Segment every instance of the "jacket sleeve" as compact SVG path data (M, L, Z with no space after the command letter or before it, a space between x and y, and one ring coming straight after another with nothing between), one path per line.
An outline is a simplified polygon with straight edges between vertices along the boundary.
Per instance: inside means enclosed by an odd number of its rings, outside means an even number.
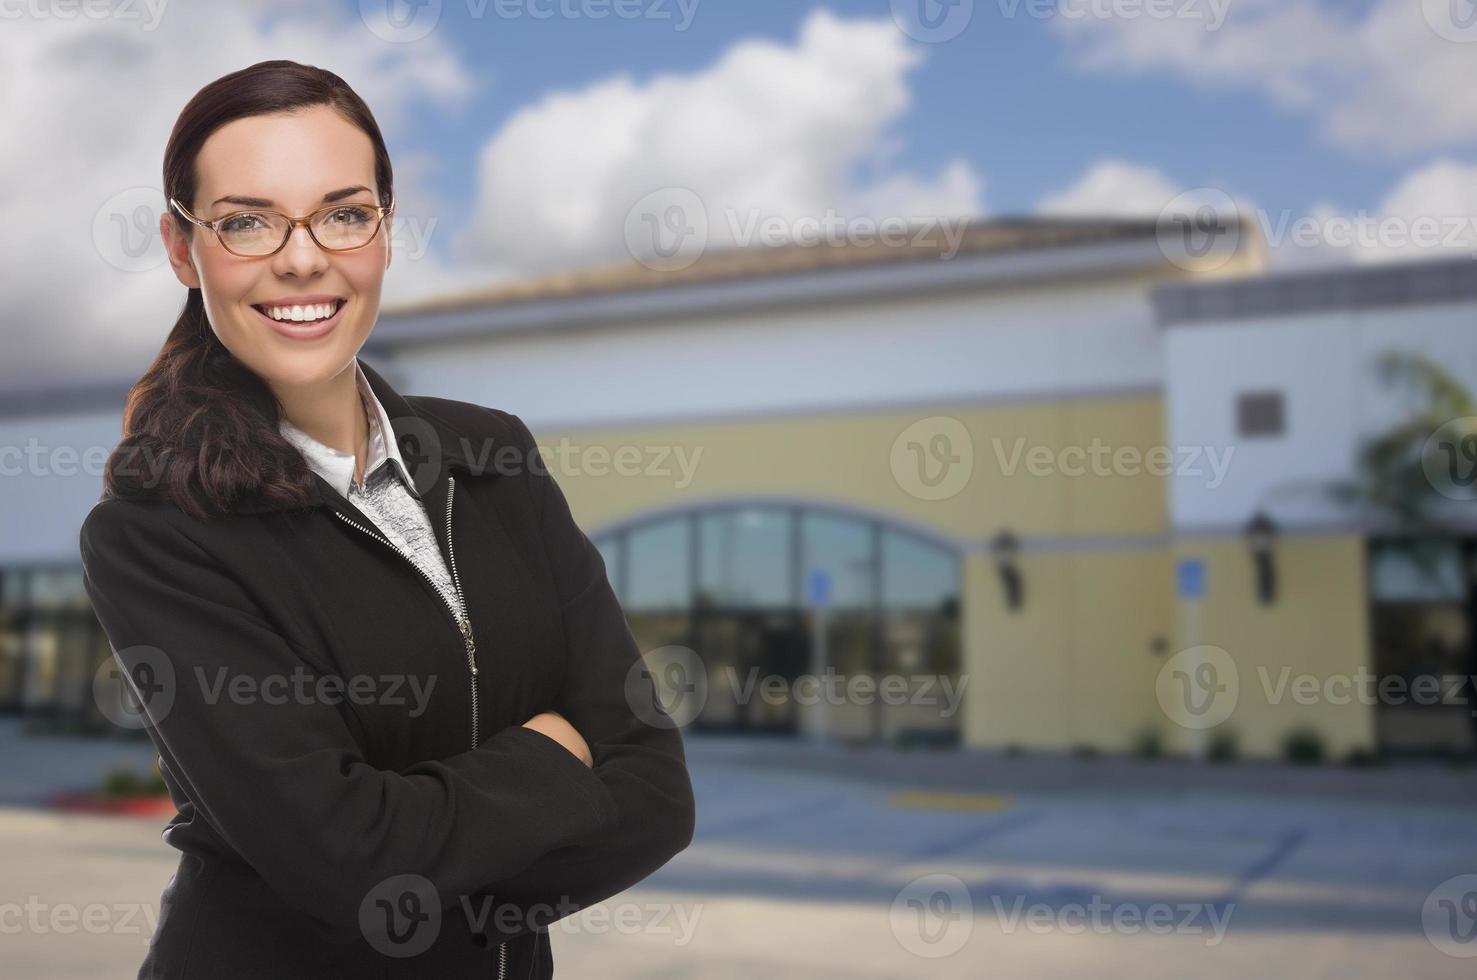
M695 804L679 728L663 708L607 574L602 555L574 520L564 494L543 463L531 433L518 416L505 414L515 426L539 511L541 533L562 602L568 661L564 684L554 708L565 716L591 747L594 773L616 802L618 825L596 839L555 849L515 875L489 881L475 908L491 909L482 935L502 939L538 928L620 892L642 880L688 846L694 832Z
M292 678L333 676L322 651L297 647L275 627L249 592L181 526L186 518L172 507L109 499L94 506L79 532L84 585L120 666L133 683L152 741L189 804L282 898L322 926L328 943L349 945L361 939L361 906L393 876L417 873L430 881L444 909L452 909L489 879L515 875L548 850L605 834L615 826L616 802L603 781L552 738L520 726L508 726L475 749L394 772L367 764L339 698L296 696ZM243 697L235 693L240 678L248 678L257 694Z

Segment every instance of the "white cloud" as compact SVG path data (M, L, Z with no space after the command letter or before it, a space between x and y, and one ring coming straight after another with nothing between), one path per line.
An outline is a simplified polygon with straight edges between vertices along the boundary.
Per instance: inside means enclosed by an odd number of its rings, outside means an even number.
M0 157L0 210L18 231L0 240L0 263L6 270L2 382L25 383L60 377L113 377L138 373L158 350L183 301L184 291L164 262L157 229L162 154L177 113L201 86L230 71L264 60L283 58L319 65L340 74L371 105L396 157L395 136L417 106L457 102L472 89L470 76L435 34L414 45L391 46L372 41L358 18L259 0L246 4L165 4L154 20L145 4L108 8L138 15L62 18L32 13L5 20L0 31L0 130L7 134ZM386 283L386 297L394 297L398 282L419 282L442 275L430 257L415 271L398 256ZM408 180L397 175L397 195L407 221L425 206L411 165Z
M888 215L924 218L978 213L983 182L963 161L953 161L932 179L890 171L859 187L850 175L859 162L875 162L887 139L886 127L910 106L905 76L924 56L888 21L844 21L820 9L807 17L793 46L760 39L739 41L711 66L689 74L663 74L641 84L625 73L578 91L553 93L514 115L482 148L473 226L458 250L465 258L534 272L626 257L625 222L633 204L654 193L678 187L690 191L706 213L711 248L733 243L732 227L756 216L788 222L837 210L845 217Z
M1099 15L1053 19L1053 24L1086 70L1125 73L1166 72L1203 88L1258 91L1280 106L1314 116L1325 137L1348 147L1403 152L1477 143L1477 102L1470 95L1477 86L1477 31L1470 38L1441 23L1450 0L1380 0L1360 11L1323 0L1235 0L1218 29L1208 17L1157 18L1114 16L1107 7L1085 5Z
M1377 230L1375 244L1359 252L1361 260L1417 259L1477 254L1477 166L1441 159L1410 173L1383 199L1378 209L1383 230Z
M1037 206L1042 214L1093 216L1154 217L1184 189L1155 167L1120 160L1108 159L1094 163L1072 186L1046 195Z

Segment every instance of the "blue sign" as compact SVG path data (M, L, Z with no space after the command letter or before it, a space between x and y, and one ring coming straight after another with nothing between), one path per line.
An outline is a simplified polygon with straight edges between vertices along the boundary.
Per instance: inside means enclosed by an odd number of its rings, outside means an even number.
M806 593L808 605L812 607L822 607L828 604L831 594L832 579L830 573L824 569L816 569L809 572L806 582Z
M1183 558L1178 561L1176 569L1177 593L1180 598L1189 599L1199 599L1204 597L1206 588L1205 562L1201 558Z

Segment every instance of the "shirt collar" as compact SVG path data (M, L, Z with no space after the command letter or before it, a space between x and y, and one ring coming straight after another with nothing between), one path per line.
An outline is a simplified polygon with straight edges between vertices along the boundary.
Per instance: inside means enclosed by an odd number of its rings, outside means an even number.
M389 418L356 357L355 362L356 386L364 405L369 426L367 456L363 469L365 482L381 466L388 462L412 495L419 496L400 453ZM325 480L343 497L347 500L353 479L355 457L320 442L284 418L279 419L279 432L302 453L310 468Z

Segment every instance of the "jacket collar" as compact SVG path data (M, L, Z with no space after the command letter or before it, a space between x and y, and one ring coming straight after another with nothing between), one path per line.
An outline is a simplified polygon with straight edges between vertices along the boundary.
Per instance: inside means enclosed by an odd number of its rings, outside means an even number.
M357 356L355 360L388 418L405 472L413 484L415 493L429 505L445 493L449 474L454 471L470 474L495 473L496 469L477 465L466 455L472 436L401 395L376 371ZM326 506L353 511L352 507L336 489L318 473L313 472L309 506ZM286 505L253 493L240 497L232 508L235 513L258 513L286 509Z

